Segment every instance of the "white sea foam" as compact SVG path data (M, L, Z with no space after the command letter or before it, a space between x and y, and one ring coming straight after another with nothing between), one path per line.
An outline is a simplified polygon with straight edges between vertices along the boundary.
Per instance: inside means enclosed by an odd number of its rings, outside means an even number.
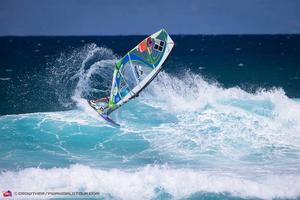
M247 92L237 87L225 89L214 83L210 83L206 81L200 76L188 72L180 78L172 76L162 72L158 77L141 96L141 101L155 108L159 108L177 117L177 122L165 123L140 130L140 134L150 142L154 148L162 152L162 154L175 155L180 155L184 159L189 158L193 160L201 158L201 155L211 153L216 156L223 157L232 161L239 162L244 159L249 160L257 154L258 157L256 161L283 162L285 158L289 159L289 153L293 152L296 158L291 158L290 162L299 163L298 157L300 150L300 104L297 102L287 97L282 89L274 89L267 91L262 89L253 94ZM132 131L136 130L137 127L132 127Z
M12 123L9 123L11 128L14 126L13 122L21 121L25 119L32 120L38 124L35 124L39 126L42 124L48 122L48 123L52 123L54 124L58 122L63 123L66 125L74 124L75 125L101 126L105 126L105 123L103 123L99 122L99 117L97 114L94 118L94 112L91 112L89 115L83 114L82 110L70 110L72 111L51 112L30 113L24 114L6 115L0 116L0 121L4 120L8 120ZM33 125L32 129L35 129ZM57 130L53 130L54 133Z
M211 83L205 80L199 75L188 72L180 78L162 72L154 82L150 84L149 89L144 93L145 103L160 105L156 102L163 102L160 108L173 112L195 112L202 111L205 107L210 106L213 108L220 106L224 109L237 109L249 112L249 114L254 114L281 120L290 121L300 124L300 104L286 96L284 92L281 88L275 88L271 90L260 89L254 94L247 92L237 87L230 88L226 89L221 87L216 83Z
M30 168L15 172L7 171L0 174L0 188L4 191L8 189L12 191L54 191L58 192L87 191L94 191L99 192L103 195L109 195L115 198L126 199L150 199L155 197L157 189L162 190L177 199L189 196L198 192L213 192L215 193L228 192L235 196L248 197L257 197L265 199L278 198L297 198L300 194L300 176L286 175L267 175L259 177L255 180L245 178L231 174L223 174L218 172L214 172L186 169L175 169L167 167L148 166L132 171L124 171L117 169L104 170L100 169L95 169L81 165L74 165L69 168L58 168L46 169Z
M0 81L8 81L12 79L9 77L0 77Z

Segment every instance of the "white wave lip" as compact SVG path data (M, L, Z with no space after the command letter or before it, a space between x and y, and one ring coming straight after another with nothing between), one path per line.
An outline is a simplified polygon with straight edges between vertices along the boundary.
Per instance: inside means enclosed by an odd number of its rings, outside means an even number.
M234 196L249 197L256 197L265 199L278 198L297 198L300 194L300 176L290 175L268 175L255 180L248 180L241 177L230 175L231 174L224 175L212 172L188 169L174 169L166 167L149 166L133 171L122 171L118 169L112 169L108 170L96 169L81 165L74 165L69 168L58 168L46 169L30 168L22 170L18 172L2 172L0 176L0 188L4 191L8 189L12 191L51 191L60 192L83 191L93 191L100 192L101 195L109 195L115 198L128 199L149 199L154 198L157 194L157 189L162 190L177 199L187 197L198 192L210 192L217 193L228 192Z
M181 155L181 159L204 160L208 158L199 155L208 155L210 151L214 153L213 160L218 157L225 157L218 165L223 166L223 160L227 161L230 166L238 163L245 166L245 160L260 167L263 161L267 167L284 169L291 168L299 174L298 170L300 143L300 104L294 100L287 97L282 89L275 88L268 91L263 89L251 94L237 87L225 89L214 83L210 83L204 80L200 75L196 75L188 71L179 78L163 72L150 84L146 91L141 96L141 101L152 107L157 108L176 116L177 120L176 122L165 123L140 130L130 127L129 131L138 131L151 143L152 147L161 150L162 154L173 155Z

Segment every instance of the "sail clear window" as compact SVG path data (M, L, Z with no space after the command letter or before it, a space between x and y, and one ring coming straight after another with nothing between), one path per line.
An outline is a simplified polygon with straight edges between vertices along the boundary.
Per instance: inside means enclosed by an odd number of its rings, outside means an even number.
M158 51L162 51L165 44L165 42L161 40L157 39L155 39L155 42L154 49Z

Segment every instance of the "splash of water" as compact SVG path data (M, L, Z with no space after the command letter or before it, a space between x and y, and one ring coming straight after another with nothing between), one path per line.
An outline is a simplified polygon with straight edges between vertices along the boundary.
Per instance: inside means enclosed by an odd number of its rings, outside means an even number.
M49 81L55 89L60 102L63 106L71 108L75 105L80 106L85 101L84 99L90 98L99 95L106 94L110 89L111 79L114 67L117 57L111 50L103 47L99 47L95 44L90 44L67 53L62 53L59 58L55 59L55 61L50 63L49 70L51 78Z

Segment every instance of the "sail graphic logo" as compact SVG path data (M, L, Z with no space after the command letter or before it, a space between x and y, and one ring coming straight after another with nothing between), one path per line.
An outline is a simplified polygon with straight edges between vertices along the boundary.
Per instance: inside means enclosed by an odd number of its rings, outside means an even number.
M5 197L12 197L12 192L10 190L2 192L4 198Z

